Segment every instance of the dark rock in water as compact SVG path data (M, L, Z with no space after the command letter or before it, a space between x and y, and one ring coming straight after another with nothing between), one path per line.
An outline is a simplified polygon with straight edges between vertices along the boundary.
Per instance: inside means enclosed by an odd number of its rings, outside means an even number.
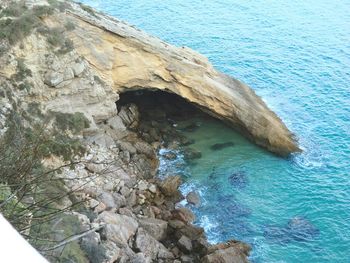
M194 139L190 139L186 137L182 137L181 139L180 137L180 144L183 146L187 146L195 143L195 140Z
M232 147L235 145L233 142L226 142L222 143L218 143L211 146L210 149L214 151L221 150L225 148Z
M229 177L229 182L230 182L232 186L234 186L238 188L243 188L247 186L248 182L248 178L246 173L242 171L232 173Z
M234 217L248 217L252 212L250 208L234 200L229 203L227 203L221 204L221 209L225 211L228 215L229 214Z
M174 160L178 157L177 156L175 153L171 152L167 152L163 154L163 157L168 160Z
M187 202L197 207L200 205L200 198L198 193L194 191L190 191L186 197Z
M202 157L202 156L201 152L193 148L192 148L189 147L184 149L184 156L185 160L190 161L188 160L198 159Z
M317 236L319 235L319 229L318 229L309 221L305 218L300 216L297 216L288 221L287 229L292 238L297 241L309 241L313 239Z
M288 243L291 241L291 238L288 232L288 231L289 230L284 227L274 226L267 226L263 234L266 239L275 243L279 243L283 244Z
M319 235L319 231L313 224L303 217L298 216L289 220L288 224L284 227L274 226L270 226L266 228L264 232L264 236L269 240L279 243L287 243L293 241L310 241Z
M193 123L183 128L183 131L188 132L193 132L199 128L200 126L200 124L198 123Z

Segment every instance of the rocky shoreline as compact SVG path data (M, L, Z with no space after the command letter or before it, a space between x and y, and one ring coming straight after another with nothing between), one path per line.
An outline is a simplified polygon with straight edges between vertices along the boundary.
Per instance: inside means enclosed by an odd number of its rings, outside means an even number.
M98 225L103 227L81 239L80 246L85 247L95 247L99 251L104 251L105 262L248 262L247 258L250 250L250 246L241 242L233 240L214 245L208 243L203 229L192 224L195 218L194 214L187 208L177 206L178 202L184 199L179 189L181 182L181 176L174 175L161 180L156 176L158 160L157 153L161 147L179 147L190 144L182 137L174 136L175 130L171 128L174 115L171 120L161 109L156 110L162 117L154 118L155 111L139 111L137 104L127 104L120 107L120 111L113 119L108 121L107 125L114 128L108 132L86 139L93 145L90 149L90 158L101 163L107 163L113 165L97 164L89 164L74 171L74 182L71 187L82 185L81 177L90 178L95 174L100 174L91 185L83 188L78 194L87 198L87 203L94 220L90 220L87 216L75 213L82 221L86 229L90 229ZM108 133L122 138L115 144ZM189 195L188 199L195 203L197 198ZM141 116L152 114L152 120ZM91 262L96 262L93 258L89 258ZM123 135L117 132L123 130ZM184 109L183 114L189 112Z
M160 179L156 176L159 163L158 153L163 148L182 151L187 162L201 157L201 153L191 147L192 141L182 135L175 128L181 118L191 118L197 114L208 114L221 120L233 127L255 143L277 154L285 156L299 150L294 137L283 123L248 86L215 70L205 57L185 47L174 47L123 22L98 12L89 7L68 1L57 1L7 0L0 3L1 36L0 45L0 138L10 131L7 116L14 114L18 122L32 135L36 124L44 128L40 131L48 134L47 143L36 165L43 169L50 168L55 171L41 190L49 196L61 191L60 199L47 205L45 199L37 196L35 191L31 191L18 202L23 209L35 207L35 216L31 213L23 215L28 219L26 229L20 233L31 239L31 243L52 262L214 262L248 262L249 245L233 240L214 245L208 243L203 229L192 224L195 215L188 209L177 204L184 198L179 190L182 178L175 174ZM3 201L17 198L18 189L9 187L9 178L2 178L0 191ZM59 216L49 220L40 221L40 215L51 210L60 211ZM194 192L186 197L190 203L197 205L200 201ZM231 147L232 143L211 145L213 150ZM197 129L197 124L193 123L183 128L189 131ZM38 171L32 168L27 176L29 181ZM175 152L168 152L165 157L169 159L176 158ZM23 179L19 176L19 187ZM37 206L41 201L45 206ZM31 224L36 219L39 224Z

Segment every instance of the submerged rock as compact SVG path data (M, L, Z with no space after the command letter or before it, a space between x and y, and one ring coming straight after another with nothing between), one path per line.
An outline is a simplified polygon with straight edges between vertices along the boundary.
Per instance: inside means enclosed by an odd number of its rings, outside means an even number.
M200 126L200 124L198 123L193 123L183 128L183 131L188 132L193 132L197 130Z
M247 186L248 182L248 178L246 173L242 171L237 171L239 172L235 172L230 175L229 178L228 178L231 185L237 188L245 188Z
M302 241L306 242L315 239L319 234L319 230L309 221L305 217L297 216L291 219L290 219L287 225L283 227L279 226L269 226L265 228L264 234L265 238L273 242L280 243L287 243L293 241Z
M296 216L289 221L287 226L287 230L294 240L299 241L309 241L313 239L317 236L319 235L319 229L316 228L310 221L305 218L300 216Z
M184 156L185 160L190 161L196 159L198 159L202 157L202 153L200 151L193 148L192 148L189 147L184 149Z
M218 143L214 144L209 148L214 151L215 151L224 149L229 147L233 147L235 144L232 142L225 142L223 143Z

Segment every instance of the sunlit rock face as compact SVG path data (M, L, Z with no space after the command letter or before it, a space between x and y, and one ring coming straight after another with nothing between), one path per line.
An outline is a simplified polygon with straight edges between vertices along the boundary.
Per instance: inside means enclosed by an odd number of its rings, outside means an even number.
M129 90L148 89L157 89L174 93L184 98L189 102L196 105L206 112L230 125L257 144L277 154L284 156L299 150L292 134L285 125L247 85L215 70L205 57L185 47L178 48L168 44L137 29L117 19L96 13L92 15L75 6L74 10L68 13L77 25L75 30L71 33L77 52L86 59L105 81L111 85L113 89L119 93Z

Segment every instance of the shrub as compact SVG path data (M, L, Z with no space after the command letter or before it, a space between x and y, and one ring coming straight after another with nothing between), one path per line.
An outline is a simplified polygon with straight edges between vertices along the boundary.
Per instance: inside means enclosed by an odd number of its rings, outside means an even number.
M73 114L57 112L51 112L52 116L56 117L55 118L55 124L58 129L62 131L66 131L69 130L73 132L75 134L80 133L84 128L88 128L90 127L90 123L83 113L77 112Z
M46 16L51 15L54 13L54 8L50 6L37 6L33 7L33 14L38 17L41 18Z
M95 12L94 9L89 6L85 5L81 3L79 3L79 4L83 10L90 14L91 15L95 17L97 17Z
M14 80L18 81L22 81L27 77L31 77L32 75L32 74L31 70L27 68L24 62L24 59L18 59L17 62L17 73L12 76ZM23 84L22 87L24 87ZM26 85L27 87L29 86L27 85Z
M14 19L10 19L0 20L0 38L7 39L11 45L13 45L22 40L30 34L34 28L38 26L40 24L40 20L35 16L33 16L30 14L26 14Z
M67 21L65 24L65 29L69 31L71 31L75 29L75 24L71 21Z
M11 4L6 8L4 9L0 12L0 17L18 17L22 15L27 9L23 1L20 2L13 3L9 3Z

